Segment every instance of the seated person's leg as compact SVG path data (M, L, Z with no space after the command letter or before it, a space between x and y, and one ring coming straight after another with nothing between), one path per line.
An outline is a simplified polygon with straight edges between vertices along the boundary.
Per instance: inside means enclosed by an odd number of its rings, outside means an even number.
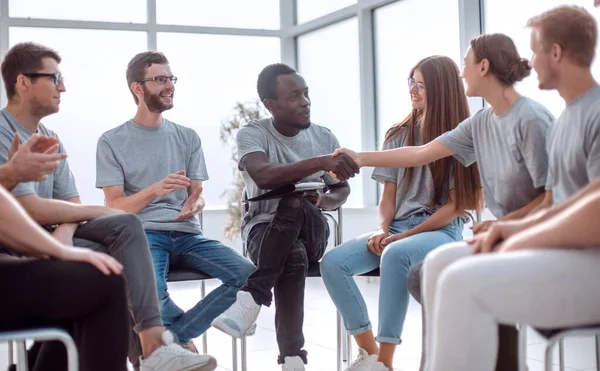
M517 369L519 360L518 349L518 344L519 338L517 328L513 325L505 325L499 324L498 335L498 357L495 371L512 371ZM408 276L407 285L409 291L415 300L421 304L421 298L422 271L423 263L421 262L411 269ZM422 316L422 346L420 370L423 370L426 357L425 355L426 337L426 324L424 306L421 306Z
M170 297L167 286L167 278L169 271L170 257L172 253L173 242L169 231L160 231L148 230L146 233L154 268L154 272L159 302L162 322L168 329L175 320L185 313L184 311L175 304Z
M125 370L127 329L125 292L123 277L119 275L106 276L90 264L47 260L18 259L18 261L0 261L0 289L8 297L15 298L10 306L0 306L0 317L7 321L0 324L0 330L11 330L40 327L73 327L73 336L79 351L80 368L86 370ZM51 342L43 346L34 364L34 371L64 369L64 354L59 354L57 349L63 347Z
M304 312L304 298L305 283L309 265L317 262L321 259L325 251L329 236L329 225L319 209L304 198L300 198L304 212L304 221L297 240L293 243L293 247L285 262L285 267L274 287L276 314L275 319L277 338L280 353L278 359L278 363L284 364L290 369L303 369L303 364L307 363L307 352L301 348L304 346L303 326Z
M300 357L300 363L307 363L306 351L302 350L304 343L303 329L305 282L309 263L305 247L298 241L295 245L291 253L285 263L285 269L274 286L275 310L275 326L279 351L278 364L282 364L286 362L286 357ZM294 361L287 359L288 362Z
M170 328L179 338L182 343L186 343L199 336L207 330L215 318L221 314L235 302L238 291L246 282L250 274L255 270L255 266L247 259L232 248L218 241L206 237L201 234L181 233L175 239L175 244L173 254L177 256L177 265L207 274L214 278L221 280L222 284L212 291L189 310L178 317L170 324Z
M200 355L185 351L173 344L174 340L170 332L165 332L161 318L152 260L141 221L135 214L121 214L116 216L104 217L91 220L76 229L74 241L76 245L107 253L112 256L122 264L128 293L128 303L135 321L134 329L139 336L144 359L141 362L141 371L151 368L172 367L172 371L186 370L192 367L205 367L210 370L216 367L216 360L208 355Z
M596 284L600 279L600 248L582 249L540 249L493 254L465 258L449 267L444 271L439 281L432 325L433 330L432 350L428 355L428 366L432 370L492 370L496 362L497 352L497 323L509 324L520 323L542 328L571 327L600 323L600 286Z
M300 237L300 233L305 222L305 201L302 197L295 195L290 195L282 198L271 222L255 225L252 229L246 242L249 255L258 268L249 277L246 284L237 295L237 300L232 306L212 322L213 326L235 337L240 337L253 328L259 313L261 305L270 306L272 299L272 290L284 269L286 261L295 243Z

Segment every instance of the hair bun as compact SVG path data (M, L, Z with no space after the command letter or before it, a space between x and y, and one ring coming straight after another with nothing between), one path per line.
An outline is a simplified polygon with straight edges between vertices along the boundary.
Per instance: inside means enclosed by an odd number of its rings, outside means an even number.
M507 79L506 83L513 84L524 79L526 77L530 75L532 68L529 61L525 58L519 58L518 60L510 64L507 76L506 75Z

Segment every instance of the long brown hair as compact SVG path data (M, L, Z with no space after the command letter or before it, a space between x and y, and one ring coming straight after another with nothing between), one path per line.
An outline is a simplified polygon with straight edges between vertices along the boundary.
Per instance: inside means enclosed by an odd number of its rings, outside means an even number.
M407 135L405 146L415 146L415 130L421 130L423 144L428 143L442 134L455 128L463 121L469 117L470 113L463 85L457 65L450 58L443 56L430 56L420 61L411 69L409 77L413 77L414 71L418 69L423 76L427 103L425 113L414 109L400 122L392 126L386 133L384 143L399 135L402 129L406 127ZM451 173L453 170L456 198L455 203L457 209L468 210L480 210L483 206L483 199L478 168L476 164L466 167L453 158L449 157L429 163L434 185L434 193L430 206L434 206L440 202L443 194L447 190ZM411 182L413 177L413 168L407 168L401 181Z

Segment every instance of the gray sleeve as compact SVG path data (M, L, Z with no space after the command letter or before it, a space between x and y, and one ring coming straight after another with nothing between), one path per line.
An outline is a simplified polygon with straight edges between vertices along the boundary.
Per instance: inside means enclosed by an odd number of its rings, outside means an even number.
M53 193L53 199L61 200L65 200L69 199L73 197L78 197L79 195L76 185L74 176L70 170L68 162L65 158L54 172ZM59 142L59 146L58 153L66 153L62 142Z
M521 120L521 137L518 144L526 166L533 182L534 187L539 188L544 187L547 181L548 175L548 156L546 146L546 142L550 123L540 117L534 117L527 120Z
M548 161L547 177L546 175L545 190L547 191L551 191L553 187L553 181L554 183L552 169L550 158ZM551 127L548 133L548 138L546 142L546 151L548 157L550 153L550 140L552 137L552 132L553 128Z
M251 153L258 152L262 152L266 154L268 147L267 140L264 135L259 129L251 127L245 126L240 129L236 135L236 141L238 154L238 158L240 162L239 166L241 166L242 159L247 155Z
M113 186L124 185L124 171L106 137L104 135L99 138L97 145L96 162L96 187L101 188L107 186Z
M455 153L453 157L467 167L474 163L476 160L473 135L472 132L473 121L477 121L477 115L466 119L457 126L454 130L446 132L435 139L440 143Z
M12 143L15 134L11 131L4 127L0 127L0 165L3 165L8 162L8 152ZM27 195L36 193L34 186L32 182L27 182L25 183L19 183L14 189L12 193L15 197Z
M191 130L193 134L192 135L192 151L191 156L189 160L186 172L186 176L194 180L199 180L204 181L209 179L206 165L202 147L200 138L197 133L193 130Z
M381 183L388 182L397 183L400 169L396 168L388 168L376 167L373 171L371 178L376 181ZM385 142L382 147L382 150L387 150L397 148L403 144L398 139L398 133L397 137Z
M586 165L588 178L591 181L596 178L600 177L600 117L595 117L589 121L589 131L588 129L585 138L585 148L587 155Z

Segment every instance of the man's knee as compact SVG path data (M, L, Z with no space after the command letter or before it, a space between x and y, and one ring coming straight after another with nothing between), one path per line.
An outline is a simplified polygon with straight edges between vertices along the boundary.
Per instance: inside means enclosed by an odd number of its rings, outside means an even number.
M136 232L144 234L143 225L141 220L136 214L128 213L121 214L115 215L111 217L117 225L128 231Z
M291 276L292 275L296 276L299 278L305 278L307 274L308 270L309 262L307 254L305 249L302 245L302 247L294 247L288 257L286 261L284 270L283 275Z
M301 196L294 194L290 194L292 195L287 195L285 196L280 200L278 205L278 209L300 209L302 208L304 204L303 199Z
M421 280L422 262L412 268L409 272L407 279L407 286L408 290L413 297L417 302L422 303L421 298Z

